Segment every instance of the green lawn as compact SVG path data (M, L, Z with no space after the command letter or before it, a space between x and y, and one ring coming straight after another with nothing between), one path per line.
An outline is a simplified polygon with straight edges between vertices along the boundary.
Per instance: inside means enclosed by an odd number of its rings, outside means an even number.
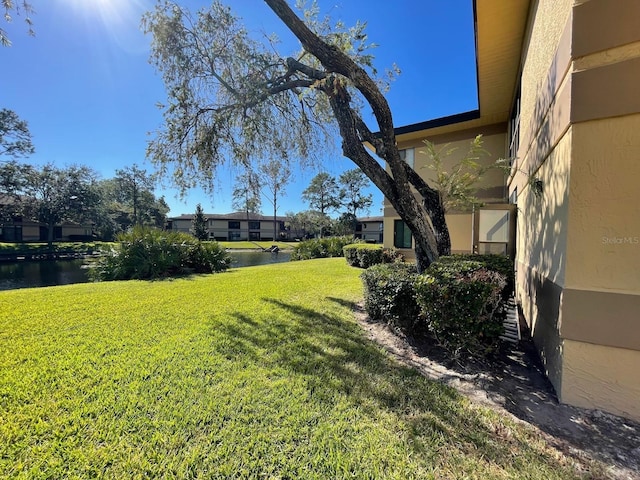
M486 409L474 406L452 389L430 381L391 360L380 348L365 339L351 312L361 297L360 270L348 267L343 259L322 259L232 270L221 274L155 282L134 281L76 285L0 292L0 478L267 478L280 479L577 478L568 460L549 448L537 434Z

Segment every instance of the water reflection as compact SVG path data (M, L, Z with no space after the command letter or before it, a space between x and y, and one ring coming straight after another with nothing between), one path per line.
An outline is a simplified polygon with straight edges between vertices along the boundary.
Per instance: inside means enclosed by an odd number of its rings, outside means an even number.
M232 268L241 267L263 265L276 263L289 262L291 255L289 252L257 252L253 251L249 252L245 251L239 252L230 252L230 255L233 257Z
M0 290L5 290L46 286L50 286L89 282L88 273L84 260L77 260L0 262ZM287 262L290 260L290 253L286 252L271 253L267 252L244 252L229 252L233 259L232 268Z
M32 261L4 262L0 263L0 290L60 285L79 283L85 283L89 281L87 268L83 268L84 260L71 260L47 261Z

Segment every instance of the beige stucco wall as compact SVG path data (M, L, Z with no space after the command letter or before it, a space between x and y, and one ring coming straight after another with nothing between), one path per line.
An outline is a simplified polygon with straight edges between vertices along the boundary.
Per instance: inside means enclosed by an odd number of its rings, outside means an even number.
M597 408L640 419L640 314L640 209L638 179L640 175L640 103L637 99L637 80L640 76L640 36L634 22L639 4L625 0L614 3L602 0L545 2L541 0L533 5L523 64L521 116L521 142L510 192L518 191L518 297L548 373L561 401L585 407ZM543 193L538 196L532 194L527 181L534 178L542 181Z
M509 186L510 194L516 191L518 208L516 261L517 275L516 295L548 375L557 392L561 392L563 379L563 340L560 334L562 289L565 283L570 169L572 150L572 132L569 126L570 81L567 76L570 46L567 40L570 27L572 0L545 1L539 0L531 5L529 24L523 48L520 111L520 142ZM542 183L542 192L537 193L530 187L534 180Z
M562 341L560 337L560 298L565 279L569 185L569 173L572 139L572 132L570 128L549 154L536 173L535 178L542 181L543 190L541 194L534 193L529 184L525 182L520 183L518 190L518 205L516 261L518 272L517 299L520 304L548 375L557 392L561 390L562 382Z
M471 213L453 213L446 215L447 226L448 226L451 239L451 247L452 253L470 253L472 250L472 242L473 218Z
M530 10L529 28L526 35L522 53L521 104L521 137L534 138L538 134L537 130L540 126L535 124L533 120L539 117L550 99L555 93L553 88L550 92L546 84L550 72L554 76L562 76L552 68L555 57L564 32L569 22L573 0L533 0Z
M573 126L573 160L571 168L570 195L571 210L568 225L568 241L571 246L567 253L567 286L572 288L622 292L640 294L640 114L579 123Z
M588 343L564 340L564 376L562 402L587 408L596 408L632 418L640 419L640 352L632 350L596 345Z
M472 240L473 218L471 213L454 213L445 215L451 239L451 247L452 253L470 253L472 250ZM394 237L394 221L400 219L390 207L386 212L390 215L385 217L384 222L383 241L384 247L393 247ZM407 258L415 258L415 254L412 250L406 249L401 249ZM411 245L415 246L413 240Z

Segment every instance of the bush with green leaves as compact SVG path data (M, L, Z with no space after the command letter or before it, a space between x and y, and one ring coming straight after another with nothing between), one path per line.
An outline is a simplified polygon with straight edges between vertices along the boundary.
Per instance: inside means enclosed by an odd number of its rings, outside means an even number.
M415 264L403 263L398 262L374 265L363 272L361 276L364 286L364 300L367 313L371 319L382 321L404 328L412 329L420 320L420 309L416 299L416 294L414 285L418 276Z
M344 256L343 250L344 246L354 243L353 236L338 236L336 237L328 237L316 239L311 239L303 241L295 245L291 254L291 261L304 260L319 258L340 257Z
M119 235L116 243L104 251L91 270L91 277L96 280L152 279L194 273L209 273L227 270L232 260L224 249L215 242L201 242L189 234L164 231L148 227L136 227L129 232Z
M347 245L343 249L344 255L348 264L352 266L366 269L376 264L387 263L400 262L404 261L404 256L394 248L387 248L380 245L361 243Z
M456 263L462 261L470 261L479 263L483 267L489 270L499 273L505 277L506 284L503 290L502 295L505 302L512 296L515 286L514 265L512 260L508 257L504 255L492 254L455 254L453 255L439 257L436 263L445 264Z
M506 313L506 304L502 295L506 282L504 275L486 268L480 261L456 259L449 261L433 263L424 274L418 277L415 284L417 302L421 308L422 317L429 331L446 347L454 351L466 351L476 354L487 354L495 349L503 332L503 323Z

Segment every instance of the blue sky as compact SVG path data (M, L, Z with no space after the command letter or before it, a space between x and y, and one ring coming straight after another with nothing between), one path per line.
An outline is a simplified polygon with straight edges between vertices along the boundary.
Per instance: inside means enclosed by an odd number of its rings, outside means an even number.
M139 29L141 15L153 7L155 0L30 0L37 13L34 18L36 38L29 37L20 16L11 23L2 25L14 43L12 47L0 47L0 108L10 108L29 124L37 152L26 161L38 164L51 162L57 165L84 164L93 168L104 178L112 177L116 169L136 164L152 171L153 167L144 157L149 133L162 127L162 115L156 104L167 99L162 81L148 61L150 40ZM374 51L379 72L397 63L402 72L387 95L396 127L475 109L477 105L473 29L472 0L318 0L321 12L350 25L359 20L367 22L369 40L379 45ZM171 208L170 216L193 212L200 202L207 213L230 213L234 169L221 169L215 181L217 189L212 198L195 189L183 200L176 197L177 191L165 184L155 192L164 196ZM261 0L227 0L233 10L256 36L275 32L283 42L282 54L293 52L297 43ZM308 209L299 197L317 171L297 171L280 204L278 214ZM355 166L336 151L324 160L324 167L335 176ZM374 204L369 214L381 215L382 195L373 188ZM205 0L177 0L194 11L211 3ZM263 212L269 215L270 205L264 201Z

